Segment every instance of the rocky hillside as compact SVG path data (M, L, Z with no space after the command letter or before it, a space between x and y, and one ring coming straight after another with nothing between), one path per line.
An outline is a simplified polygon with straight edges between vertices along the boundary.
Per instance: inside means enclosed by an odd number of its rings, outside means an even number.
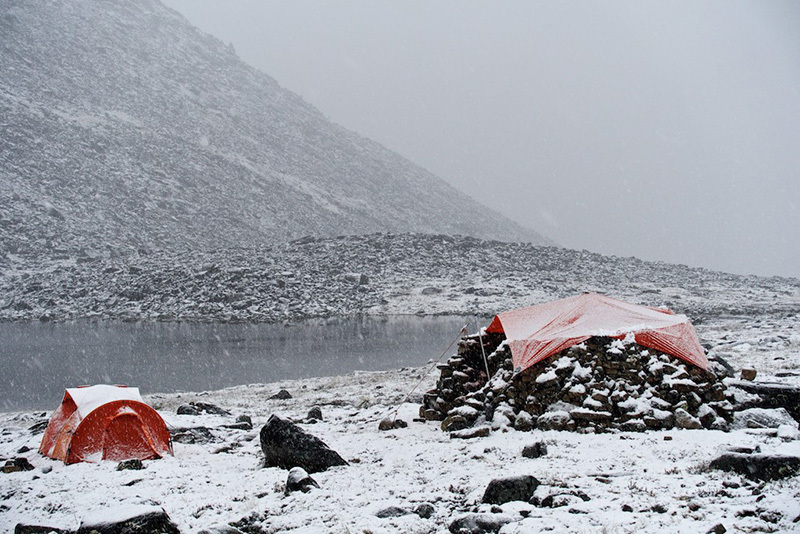
M254 249L231 249L201 253L133 253L125 256L59 255L35 262L15 254L0 263L0 320L64 320L80 318L175 321L270 322L360 314L391 314L406 313L484 315L589 291L602 292L636 303L658 306L665 305L698 321L711 317L774 317L793 324L800 309L800 282L796 279L747 277L687 267L557 248L440 235L376 234L333 238L305 238L289 243Z
M508 240L546 242L542 237L485 208L431 174L380 145L332 123L300 97L280 87L272 78L242 62L231 48L191 26L182 16L155 0L58 0L47 2L1 0L0 15L0 255L79 251L116 253L133 250L208 250L280 242L306 235L342 235L382 231L455 233Z

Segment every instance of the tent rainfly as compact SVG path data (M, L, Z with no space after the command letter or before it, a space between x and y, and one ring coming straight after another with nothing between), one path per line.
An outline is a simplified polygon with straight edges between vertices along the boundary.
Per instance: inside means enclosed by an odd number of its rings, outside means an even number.
M630 304L597 293L585 293L580 295L538 305L509 311L496 316L486 331L490 333L505 333L511 351L513 368L517 373L548 357L594 336L603 336L621 339L631 335L637 344L673 355L703 369L708 370L708 361L694 328L686 316L674 314L666 309L648 307Z
M156 411L142 401L138 388L120 386L96 385L92 386L67 389L60 407L52 415L39 448L41 454L70 464L80 462L97 462L101 460L120 461L130 459L156 459L173 452L169 432L164 421Z

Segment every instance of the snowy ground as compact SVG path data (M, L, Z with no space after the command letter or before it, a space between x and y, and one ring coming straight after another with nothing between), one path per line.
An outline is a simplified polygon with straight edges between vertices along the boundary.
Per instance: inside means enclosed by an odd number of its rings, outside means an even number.
M175 457L147 462L143 471L115 471L116 463L64 465L36 454L42 433L32 434L27 428L45 418L43 413L1 414L0 456L15 457L22 446L32 449L22 454L36 467L31 471L0 475L0 531L9 532L18 521L77 529L81 519L116 504L159 504L184 532L195 532L247 518L265 532L444 532L455 517L473 509L489 511L490 506L478 504L490 479L513 474L531 474L542 482L537 495L584 491L588 502L574 495L561 498L564 507L543 508L517 502L501 506L514 520L500 532L705 532L720 522L731 532L784 532L800 529L800 478L761 484L736 475L707 469L708 462L730 446L760 446L762 451L800 455L800 441L785 441L754 429L727 433L701 430L590 435L562 432L497 431L488 437L453 441L433 423L414 422L421 393L435 383L435 367L234 387L212 393L153 395L147 399L173 427L207 426L216 440L202 444L175 444ZM324 422L302 426L328 443L351 464L313 475L322 489L284 496L286 470L262 467L258 432L272 412L301 421L311 407L321 406ZM800 336L791 319L755 322L738 319L721 319L700 326L700 337L728 356L735 368L752 363L763 375L796 385ZM232 416L177 416L176 406L193 400L211 402L232 411ZM384 520L374 514L392 505L411 509L419 503L432 503L436 513L428 520L413 514ZM378 421L396 408L409 428L378 432ZM542 440L548 444L548 455L534 460L521 457L523 445ZM253 431L222 429L241 413L253 417ZM282 387L291 392L292 400L268 399ZM401 404L409 391L419 385L408 401Z

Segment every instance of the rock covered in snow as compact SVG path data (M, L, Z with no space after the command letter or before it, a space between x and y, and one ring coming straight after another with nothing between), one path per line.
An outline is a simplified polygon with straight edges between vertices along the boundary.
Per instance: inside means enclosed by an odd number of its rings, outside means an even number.
M111 506L101 511L88 515L83 520L76 534L140 534L149 533L170 534L180 534L179 529L174 525L165 511L160 506L146 505L120 505L118 506Z
M501 333L464 336L459 344L458 354L439 367L440 375L436 389L426 392L420 416L430 419L443 419L442 428L447 431L462 430L485 419L496 430L501 428L585 431L623 430L725 428L732 418L733 407L722 378L727 371L713 362L708 372L669 355L630 342L597 336L563 351L516 374L512 371L510 350ZM486 365L493 377L486 381Z
M301 467L294 467L288 472L285 492L287 495L292 492L299 491L306 493L313 488L320 488L319 484Z
M536 489L540 483L534 476L528 475L520 475L494 479L490 482L485 491L482 500L483 503L492 504L503 504L513 501L519 501L528 502L533 496Z
M761 480L773 480L796 476L800 473L800 457L785 455L726 453L714 459L710 464L710 468L726 471L731 471L752 479Z

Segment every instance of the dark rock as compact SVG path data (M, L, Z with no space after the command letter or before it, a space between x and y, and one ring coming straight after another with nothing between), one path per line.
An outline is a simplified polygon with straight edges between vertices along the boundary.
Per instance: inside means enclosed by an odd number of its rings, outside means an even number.
M789 425L797 428L798 424L796 420L792 417L786 409L782 408L773 408L769 409L761 408L751 408L734 413L731 428L735 429L750 428L777 428L782 425Z
M450 415L445 418L441 425L442 430L449 432L455 431L462 430L470 426L470 422L464 417L460 415Z
M379 422L378 430L382 431L386 431L391 430L395 428L394 423L394 422L391 417L387 417L383 419Z
M432 517L435 513L435 509L433 505L427 503L423 503L418 505L413 509L413 513L424 519L428 519Z
M303 431L300 427L273 414L261 430L260 435L261 448L265 455L265 467L280 467L286 469L301 467L311 473L323 471L330 467L348 464L340 455L331 449L320 439Z
M145 468L144 464L143 464L142 460L138 459L130 459L121 462L117 465L116 469L117 471L128 470L141 470Z
M245 532L239 529L229 525L221 525L223 526L212 527L209 529L205 529L197 533L199 534L245 534Z
M394 422L394 428L397 429L407 428L408 426L407 422L401 419L396 419Z
M750 381L754 381L757 375L757 371L753 368L741 368L740 379Z
M201 411L197 408L191 405L186 404L180 405L177 409L177 415L189 415L193 416L200 415Z
M651 511L661 514L667 513L668 511L668 507L663 504L659 503L657 503L650 508Z
M421 294L424 295L432 295L441 293L443 291L439 288L435 287L426 287L421 290Z
M217 415L229 416L232 414L227 410L210 403L200 402L190 402L189 404L197 409L202 413Z
M621 509L622 509L623 512L633 512L633 508L629 505L628 504L624 504Z
M11 460L7 460L5 464L1 469L3 473L9 473L34 470L34 468L26 458L22 457L19 457Z
M14 527L14 534L73 534L70 530L46 526L32 525L27 525L20 523Z
M321 408L319 407L314 407L309 410L309 411L307 415L307 419L313 419L318 421L322 421L323 420Z
M215 440L215 437L207 427L193 427L189 428L180 428L170 429L171 437L174 442L186 444L203 444Z
M30 451L31 450L30 447L26 446L22 446L17 450L17 454L24 454Z
M246 415L239 415L236 419L236 423L249 423L252 429L252 420L250 416Z
M590 500L589 496L585 493L579 490L572 490L570 491L563 491L551 494L538 501L534 499L531 500L532 504L542 507L549 508L556 508L569 505L579 501L586 502Z
M279 392L274 395L270 397L270 399L275 400L287 400L292 398L292 396L287 390L283 389L282 388Z
M530 458L532 459L541 457L547 455L547 447L546 443L542 442L537 442L525 446L522 451L522 456L526 458Z
M49 420L45 420L37 423L28 428L29 431L34 435L45 431L49 423Z
M412 512L403 508L396 506L390 506L379 511L375 513L375 516L379 518L389 518L398 517L411 514Z
M291 492L299 491L306 493L313 488L318 488L320 487L316 481L301 467L294 467L288 473L285 492L287 495Z
M785 408L794 419L800 420L800 387L772 383L758 382L737 381L730 385L739 388L747 392L760 397L760 400L754 402L753 406L764 408Z
M495 504L502 504L513 501L520 501L527 502L532 498L534 493L540 482L534 477L530 475L520 475L496 479L492 480L487 487L482 498L482 503Z
M130 517L111 522L86 521L82 522L76 534L151 534L155 533L162 534L180 534L179 530L163 509L151 508L134 517Z
M486 437L490 435L491 430L489 426L478 426L480 427L469 428L461 430L450 432L449 436L452 439L468 439L480 437Z
M800 473L800 457L779 455L726 453L711 461L710 468L737 473L749 478L759 480L775 480L794 476Z
M470 513L457 518L449 524L449 530L451 534L475 534L496 533L505 525L514 521L514 518L505 514Z
M728 531L727 530L723 524L719 523L715 525L715 526L708 530L706 534L723 534Z

